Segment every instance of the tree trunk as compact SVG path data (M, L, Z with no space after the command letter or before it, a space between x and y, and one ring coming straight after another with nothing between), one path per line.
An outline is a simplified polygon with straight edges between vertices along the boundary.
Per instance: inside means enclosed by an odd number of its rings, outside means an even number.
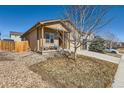
M75 46L74 51L74 60L76 60L76 54L77 48Z
M111 40L109 49L112 49L112 42Z

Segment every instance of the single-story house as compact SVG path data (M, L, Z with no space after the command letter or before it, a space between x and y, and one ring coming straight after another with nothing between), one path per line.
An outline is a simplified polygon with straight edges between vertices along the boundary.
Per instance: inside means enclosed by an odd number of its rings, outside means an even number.
M49 20L47 21L38 22L37 24L32 27L21 36L22 40L27 40L29 41L29 45L32 51L42 51L46 49L57 49L59 47L67 49L73 49L73 44L69 42L71 41L66 38L71 38L71 31L76 31L76 28L75 27L70 21L66 20ZM72 30L69 29L71 28Z

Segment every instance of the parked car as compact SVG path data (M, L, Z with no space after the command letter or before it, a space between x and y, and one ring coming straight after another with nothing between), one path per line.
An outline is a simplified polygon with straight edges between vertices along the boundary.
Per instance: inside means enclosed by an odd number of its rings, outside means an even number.
M105 51L110 53L119 54L119 52L115 49L105 49Z

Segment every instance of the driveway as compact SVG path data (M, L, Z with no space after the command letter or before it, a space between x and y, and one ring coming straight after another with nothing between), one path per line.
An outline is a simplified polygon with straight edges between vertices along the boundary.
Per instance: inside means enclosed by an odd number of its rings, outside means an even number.
M24 87L22 88L29 87L51 87L51 85L49 85L46 81L42 80L42 77L28 69L28 65L30 64L26 65L25 66L26 61L25 59L29 56L28 55L32 56L29 58L28 57L27 63L31 63L32 64L29 59L35 58L36 61L36 58L41 60L43 58L39 58L37 54L33 54L33 55L30 53L25 55L21 55L10 53L0 53L0 87L7 87L11 88L9 87L15 88L13 87L19 88ZM23 59L24 62L20 61Z
M119 64L119 62L120 58L115 57L104 54L99 53L95 52L93 52L85 50L80 50L82 51L77 51L78 54L86 56L93 57L103 60L108 61L114 63Z

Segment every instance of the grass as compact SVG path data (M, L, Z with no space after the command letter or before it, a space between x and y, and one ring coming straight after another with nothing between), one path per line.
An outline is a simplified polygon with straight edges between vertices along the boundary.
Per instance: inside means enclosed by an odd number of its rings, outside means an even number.
M112 82L115 75L116 70L118 65L113 63L107 62L93 58L82 56L78 56L78 57L75 63L73 60L65 58L66 57L57 57L46 60L48 61L37 63L39 64L35 64L29 67L29 69L38 74L42 76L43 80L44 80L56 87L60 87L65 88L69 87L82 88L93 88L93 87L97 88L101 87L99 88L111 87Z

